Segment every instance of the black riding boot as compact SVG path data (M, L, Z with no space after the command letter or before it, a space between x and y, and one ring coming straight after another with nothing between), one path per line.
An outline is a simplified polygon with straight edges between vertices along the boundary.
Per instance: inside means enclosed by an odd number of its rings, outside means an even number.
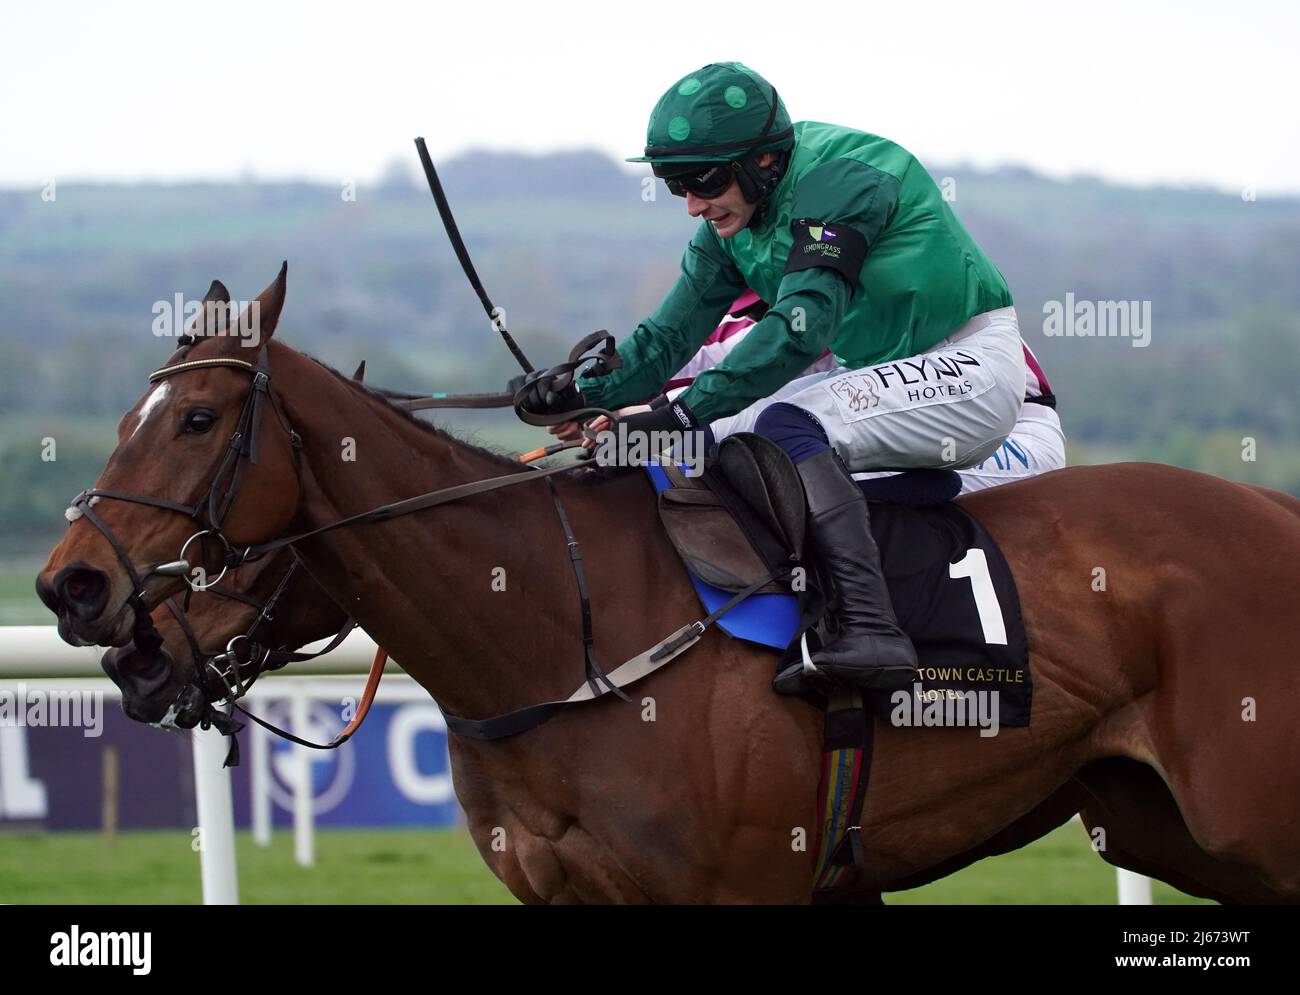
M876 690L909 689L918 678L916 653L909 638L898 626L881 568L879 550L871 533L868 506L864 495L832 449L802 461L797 467L807 498L808 515L807 536L820 562L831 575L838 595L838 638L811 655L812 662L823 675L860 688ZM774 689L783 694L799 694L825 683L805 673L802 662L797 662L784 669L774 680Z

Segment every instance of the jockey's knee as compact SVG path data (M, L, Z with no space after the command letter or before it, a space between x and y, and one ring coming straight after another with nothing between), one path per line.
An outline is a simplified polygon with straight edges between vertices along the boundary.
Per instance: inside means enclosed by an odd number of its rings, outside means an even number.
M953 468L962 469L975 466L992 456L1015 430L1023 405L1023 392L1018 385L1007 390L1000 386L984 396L988 402L982 413L980 437L976 445L958 457Z
M754 431L779 445L790 457L797 464L831 447L827 435L821 424L812 413L796 405L784 402L778 402L768 406L759 415L754 426Z

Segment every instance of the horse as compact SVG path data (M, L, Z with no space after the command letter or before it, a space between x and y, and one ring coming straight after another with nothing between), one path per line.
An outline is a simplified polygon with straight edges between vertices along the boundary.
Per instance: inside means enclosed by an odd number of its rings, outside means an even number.
M106 651L101 665L121 692L124 712L139 722L191 729L200 719L196 710L173 711L173 704L211 654L194 652L197 647L221 647L255 630L267 646L295 649L338 632L347 619L318 584L304 571L289 577L298 561L287 548L233 571L228 590L236 597L204 596L194 600L183 621L166 605L153 609L153 620L162 637L162 645L150 653L132 643ZM1099 851L1114 865L1162 879L1191 893L1231 902L1230 887L1214 887L1211 883L1235 870L1219 865L1192 840L1163 781L1150 767L1120 758L1092 763L1034 811L981 845L897 885L901 887L927 883L982 858L1014 850L1066 821L1079 809L1090 833L1102 828L1111 839ZM1165 858L1172 846L1183 849L1175 867ZM274 617L263 621L262 609L275 599ZM1182 868L1195 864L1195 879Z
M1288 610L1300 555L1300 501L1165 465L1127 464L1066 469L960 499L999 542L1020 588L1035 685L1033 721L986 738L969 728L899 728L877 721L870 787L861 818L863 859L841 900L868 902L1039 837L1079 810L1108 832L1107 860L1145 865L1191 892L1228 901L1293 902L1300 898L1300 839L1276 805L1298 789L1294 616ZM477 718L568 695L584 676L568 546L549 493L531 480L445 504L422 514L315 531L412 493L535 471L450 436L274 338L286 295L285 268L256 300L262 351L254 364L245 338L197 335L119 424L119 443L95 486L107 495L94 506L102 527L77 514L36 581L70 643L123 646L137 631L139 615L182 587L184 579L150 566L174 561L194 529L193 508L226 504L217 535L231 550L297 535L292 548L330 599L367 630L446 712ZM636 685L632 703L603 697L514 738L488 742L452 735L452 777L476 845L492 871L523 902L808 902L813 890L812 858L799 841L813 836L823 714L809 703L773 694L774 653L711 630L683 658ZM652 490L638 471L553 475L581 546L595 606L594 637L604 659L629 659L699 613L696 596L678 556L657 527ZM1165 785L1163 826L1181 828L1185 840L1162 849L1143 825L1149 798L1129 788L1136 768ZM260 434L260 450L225 487L218 487L238 426ZM208 298L230 301L216 282Z

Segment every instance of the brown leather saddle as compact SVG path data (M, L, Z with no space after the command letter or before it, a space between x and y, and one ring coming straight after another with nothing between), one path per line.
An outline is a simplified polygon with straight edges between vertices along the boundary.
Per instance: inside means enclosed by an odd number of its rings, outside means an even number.
M743 590L778 567L793 567L803 560L806 506L803 488L794 464L784 450L769 439L749 432L726 436L700 474L688 475L684 467L664 460L663 469L673 485L658 494L659 514L668 536L689 570L703 582L730 592ZM760 589L761 593L789 591L788 581L776 580Z

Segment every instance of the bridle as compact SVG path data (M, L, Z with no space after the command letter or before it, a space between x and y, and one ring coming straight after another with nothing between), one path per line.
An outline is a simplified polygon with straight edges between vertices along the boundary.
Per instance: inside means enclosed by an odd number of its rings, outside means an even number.
M193 542L212 536L220 541L226 552L221 573L214 579L198 585L191 582L192 589L202 590L219 582L230 565L232 549L222 530L240 489L246 464L259 462L261 410L269 398L278 421L287 433L296 456L302 447L302 439L289 425L270 390L270 371L267 365L267 348L264 344L254 362L228 357L182 361L156 370L148 376L151 384L183 372L221 367L237 369L251 374L252 382L232 436L204 494L193 504L187 505L150 495L94 488L83 491L74 498L64 516L71 522L83 515L109 542L132 582L131 603L137 614L148 614L144 607L144 585L153 575L172 576L189 573L185 554ZM177 560L153 566L142 575L135 568L118 537L94 510L94 506L103 497L172 511L189 517L203 527L184 542Z
M209 700L235 701L245 696L259 677L293 663L314 659L335 650L356 627L356 622L348 618L323 649L310 654L273 645L269 631L264 631L275 619L280 599L303 567L296 558L265 602L234 589L210 584L203 592L209 595L240 602L256 609L257 614L244 632L231 637L222 651L210 651L202 648L187 615L189 592L184 609L171 597L163 602L179 626L190 648L195 667L202 670L202 682L214 688L216 693L208 694Z
M242 727L229 712L216 711L213 703L224 700L231 706L249 690L258 676L300 657L306 659L319 654L288 654L260 646L253 638L272 619L275 606L299 565L295 562L265 605L235 590L217 587L232 564L233 549L223 529L243 482L246 465L259 462L262 408L269 402L297 457L303 445L300 435L290 426L270 388L270 374L265 344L253 362L232 357L185 360L157 369L148 377L151 385L183 372L225 367L250 373L251 383L233 433L203 495L191 505L140 493L94 488L83 491L74 498L64 516L71 522L84 516L108 542L133 585L128 600L134 614L133 641L140 652L158 653L163 641L154 624L146 599L145 585L154 576L185 576L190 587L185 600L195 591L205 591L254 605L260 612L248 631L231 639L223 653L210 654L203 652L183 610L170 597L164 601L183 631L194 655L194 675L178 695L176 705L199 704L203 728L214 726L229 736ZM93 507L105 498L162 509L189 517L202 527L183 543L177 559L153 566L143 573L137 570L119 537ZM221 571L215 579L195 583L185 554L196 540L202 544L211 536L220 542L225 552ZM349 620L328 647L335 648L356 624ZM250 655L242 661L237 648L242 641ZM180 344L191 345L195 338L185 335Z

